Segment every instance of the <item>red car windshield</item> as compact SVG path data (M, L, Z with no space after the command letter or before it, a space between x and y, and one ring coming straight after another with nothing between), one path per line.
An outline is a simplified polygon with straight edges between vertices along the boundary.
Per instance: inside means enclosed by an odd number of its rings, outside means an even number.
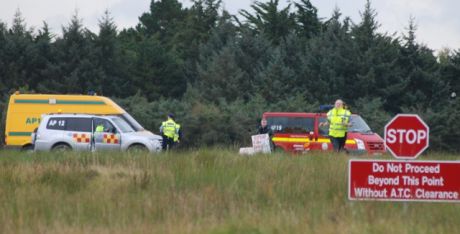
M364 120L359 116L352 116L350 121L351 125L348 129L348 132L352 132L367 133L372 133L371 129L370 128Z

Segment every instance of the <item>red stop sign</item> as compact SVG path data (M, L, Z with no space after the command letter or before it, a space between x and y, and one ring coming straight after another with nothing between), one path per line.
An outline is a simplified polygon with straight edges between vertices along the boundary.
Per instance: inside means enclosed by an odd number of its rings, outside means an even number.
M429 127L425 123L418 115L410 114L398 114L385 126L384 135L386 148L391 152L394 157L401 159L416 159L429 145Z

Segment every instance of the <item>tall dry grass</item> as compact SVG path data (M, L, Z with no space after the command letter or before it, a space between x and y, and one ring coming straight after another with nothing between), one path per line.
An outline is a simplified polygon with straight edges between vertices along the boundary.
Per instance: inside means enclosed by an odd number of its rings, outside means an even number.
M286 154L260 155L246 157L237 155L234 150L216 148L156 155L143 154L135 155L116 153L104 153L32 154L4 151L0 151L0 233L301 233L460 233L460 206L455 204L410 203L405 210L404 204L385 202L351 202L347 200L347 162L351 156L314 153L309 155L295 156ZM457 155L432 154L430 158L457 160Z

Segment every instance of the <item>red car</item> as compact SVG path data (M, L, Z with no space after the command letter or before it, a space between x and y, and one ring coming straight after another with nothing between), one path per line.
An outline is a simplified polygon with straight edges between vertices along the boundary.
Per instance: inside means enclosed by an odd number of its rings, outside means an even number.
M334 150L328 136L329 126L319 127L319 122L325 122L327 118L326 113L299 113L277 112L266 112L263 115L274 134L272 140L276 148L280 148L289 152L306 152L312 150L323 150L321 151ZM372 132L370 128L366 123L359 115L353 114L350 120L351 125L348 129L347 138L345 148L348 152L353 153L382 154L385 150L383 139L376 133Z

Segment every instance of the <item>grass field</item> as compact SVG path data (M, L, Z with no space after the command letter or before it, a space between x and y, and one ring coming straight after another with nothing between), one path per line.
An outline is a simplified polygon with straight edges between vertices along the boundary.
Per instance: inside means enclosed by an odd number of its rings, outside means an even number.
M294 156L286 154L260 155L249 157L239 156L235 150L221 149L208 149L194 151L153 155L133 155L118 153L107 153L33 154L5 151L0 151L0 233L214 233L218 234L233 233L460 233L460 204L409 203L405 209L403 203L377 202L351 202L347 200L347 162L351 157L344 155L313 154L302 156ZM459 158L453 155L431 154L419 158L455 160Z

